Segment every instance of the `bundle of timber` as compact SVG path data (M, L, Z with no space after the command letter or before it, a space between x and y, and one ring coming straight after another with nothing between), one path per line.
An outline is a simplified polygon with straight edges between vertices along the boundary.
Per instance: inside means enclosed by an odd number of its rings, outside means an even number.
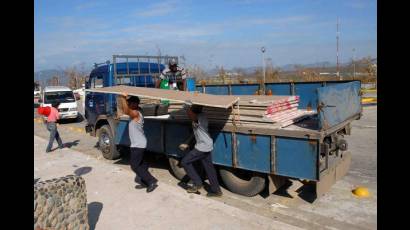
M233 107L226 109L220 108L204 107L203 110L207 115L210 122L217 123L225 123L258 124L262 123L278 125L280 127L285 127L301 120L315 113L312 111L302 110L298 110L299 96L270 96L248 95L241 95L239 101ZM171 102L169 106L168 111L173 118L183 120L188 119L186 112L182 107L183 103L179 103Z
M279 123L281 127L285 127L297 122L311 115L315 114L315 112L306 110L298 109L299 103L299 96L288 96L290 97L278 100L271 103L267 108L265 115L266 118L271 120L274 122Z

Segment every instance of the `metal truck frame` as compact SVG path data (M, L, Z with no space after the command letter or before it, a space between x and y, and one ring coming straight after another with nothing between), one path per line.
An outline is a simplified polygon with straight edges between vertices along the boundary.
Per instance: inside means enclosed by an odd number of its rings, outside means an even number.
M302 82L266 83L265 87L275 95L300 95L300 108L316 110L319 114L311 119L307 119L285 128L275 128L265 125L235 125L220 123L210 123L210 132L214 141L213 160L225 185L230 191L247 196L255 196L267 187L270 194L282 187L288 179L297 179L315 188L314 198L321 196L338 180L347 173L351 160L351 156L343 136L350 135L350 123L356 119L360 119L362 113L360 87L360 81L325 81L321 82ZM130 144L128 134L128 117L116 117L116 95L91 92L86 91L85 112L87 123L86 130L93 136L98 136L100 148L104 157L108 159L117 159ZM96 65L87 80L86 89L94 88L93 82L100 79L105 87L123 84L136 86L153 87L153 82L164 68L168 57L113 55L113 64ZM161 153L168 157L171 171L176 178L181 179L186 175L179 164L179 159L185 154L178 147L181 143L185 143L192 134L190 122L161 117L145 117L144 129L148 141L147 150L152 153ZM251 95L260 89L260 84L231 84L229 85L197 85L195 90L211 94ZM118 57L125 58L127 62L117 62ZM129 62L129 59L137 59L137 62ZM155 60L158 62L151 62L147 60Z

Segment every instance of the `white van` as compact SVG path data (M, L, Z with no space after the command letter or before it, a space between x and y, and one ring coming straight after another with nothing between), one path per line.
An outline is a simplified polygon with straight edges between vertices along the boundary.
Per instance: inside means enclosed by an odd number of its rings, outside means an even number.
M60 115L60 119L76 119L79 115L78 111L77 104L73 91L69 88L64 86L46 86L42 92L40 103L41 103L41 106L51 106L55 102L61 102L58 108Z

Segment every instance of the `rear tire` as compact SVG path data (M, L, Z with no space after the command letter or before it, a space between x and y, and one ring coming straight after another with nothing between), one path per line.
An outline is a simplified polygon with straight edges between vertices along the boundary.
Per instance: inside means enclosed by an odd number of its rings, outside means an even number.
M224 183L228 189L232 192L242 195L250 197L254 196L258 194L265 188L266 182L265 176L263 174L246 170L221 167L219 170L221 178Z
M104 125L97 130L97 134L99 142L99 148L102 153L102 154L106 159L113 160L117 159L121 156L114 142L114 138L109 125Z

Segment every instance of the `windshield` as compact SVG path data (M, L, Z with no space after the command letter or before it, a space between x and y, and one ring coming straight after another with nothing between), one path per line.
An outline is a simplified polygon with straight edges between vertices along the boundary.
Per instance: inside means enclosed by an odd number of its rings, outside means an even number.
M57 92L49 92L45 93L44 99L44 103L48 104L52 104L56 102L65 103L71 102L75 102L75 100L74 95L72 91L61 91Z

